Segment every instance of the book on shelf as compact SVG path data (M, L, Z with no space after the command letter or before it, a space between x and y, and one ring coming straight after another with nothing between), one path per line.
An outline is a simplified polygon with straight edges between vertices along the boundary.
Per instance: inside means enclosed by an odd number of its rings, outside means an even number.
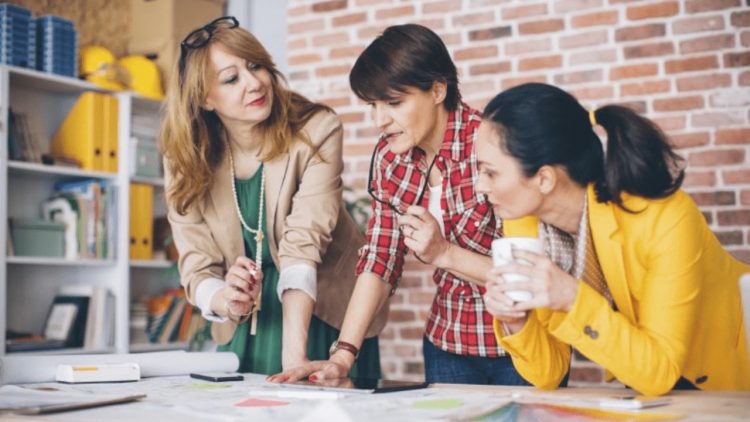
M67 285L60 287L59 294L65 297L84 297L88 299L86 317L83 323L81 345L72 347L82 347L89 350L101 350L112 346L114 337L114 314L115 304L114 296L108 288L104 286L86 285Z
M191 304L187 302L184 292L181 288L171 288L159 295L143 298L147 312L145 324L143 320L144 316L142 310L143 304L134 304L131 313L131 333L135 332L139 339L146 339L151 343L159 343L163 344L188 341L194 334L199 327L199 323L203 320L200 311L195 310ZM144 342L132 340L135 344ZM141 330L146 331L144 336Z
M11 108L9 115L8 146L9 159L14 160L39 163L41 160L41 152L38 139L33 129L34 125L30 121L30 116L23 113L14 112Z

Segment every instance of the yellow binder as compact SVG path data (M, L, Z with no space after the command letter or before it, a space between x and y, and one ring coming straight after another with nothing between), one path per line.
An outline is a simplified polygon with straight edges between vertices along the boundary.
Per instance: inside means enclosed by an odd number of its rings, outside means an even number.
M104 120L105 126L103 131L104 135L104 148L103 152L105 165L104 170L115 174L118 170L118 149L119 129L118 121L119 117L118 98L111 96L105 96L105 116Z
M130 244L130 259L147 260L152 259L153 247L153 186L144 184L130 183L130 215L129 222Z
M66 117L53 138L51 150L52 154L67 156L79 160L82 169L104 171L116 171L117 139L118 135L117 130L117 98L104 94L90 91L82 94ZM105 160L105 154L109 156L109 151L105 151L105 145L109 148L108 144L114 144L114 167Z

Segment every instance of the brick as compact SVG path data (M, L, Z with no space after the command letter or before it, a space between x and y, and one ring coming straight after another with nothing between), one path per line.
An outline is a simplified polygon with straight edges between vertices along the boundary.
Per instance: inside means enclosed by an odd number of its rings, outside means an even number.
M586 9L597 8L601 8L603 4L602 0L558 0L554 2L554 14L562 14Z
M310 75L308 71L304 70L302 71L298 71L290 72L289 75L289 79L292 81L297 81L308 80L310 79Z
M604 370L600 367L570 367L570 376L569 378L571 383L579 382L592 383L602 383L604 380Z
M712 16L706 16L694 17L676 20L672 24L672 33L676 35L688 33L702 32L723 30L725 26L724 21L724 17L720 15L716 15Z
M716 176L715 172L711 171L707 172L700 172L692 170L686 172L685 178L683 182L683 186L688 187L711 187L716 185Z
M546 39L518 41L506 43L504 47L505 53L507 55L515 55L531 53L535 53L549 51L552 49L551 39L547 38Z
M703 75L678 78L676 84L678 91L705 90L731 86L731 75L725 74L709 74L707 75Z
M410 322L415 319L415 315L413 311L405 310L401 310L391 309L389 313L389 318L387 319L391 322Z
M546 76L542 74L535 75L520 77L510 78L506 78L502 79L501 84L501 88L504 90L526 83L535 82L548 83Z
M410 5L398 7L382 9L375 11L375 19L377 21L403 17L413 16L415 12L414 7Z
M676 131L681 131L685 129L686 125L686 119L685 115L677 115L673 116L660 116L652 118L652 121L665 132L670 133Z
M298 38L294 39L288 40L287 47L290 51L295 50L302 49L306 47L307 47L307 39L305 38Z
M713 223L713 219L714 221L713 214L713 213L709 211L710 212L703 211L702 213L705 220L708 225L714 224Z
M698 132L696 133L676 134L669 135L669 141L671 145L678 149L693 148L695 147L708 145L710 141L710 136L708 132Z
M547 19L545 20L537 20L521 23L518 26L518 30L520 35L547 33L561 31L566 27L563 19Z
M373 38L379 35L384 31L387 26L367 26L357 30L357 37L359 40L367 42L369 44Z
M289 65L293 66L312 63L316 63L321 61L322 57L318 54L302 54L298 55L290 55L288 59Z
M606 44L608 41L608 35L607 30L601 30L599 31L593 31L582 33L577 33L573 35L564 36L559 39L560 48L565 49L570 49L589 46L598 46L602 44Z
M469 74L472 75L497 74L502 73L506 73L511 71L511 62L496 62L494 63L490 63L474 65L469 68Z
M351 105L351 99L348 97L335 97L331 98L327 98L317 100L332 108L336 108Z
M733 250L728 252L736 259L746 264L750 264L750 250Z
M624 47L624 57L628 59L663 56L672 54L674 51L674 46L672 42L662 42L658 43L648 44L628 47Z
M345 156L367 156L371 154L374 147L371 144L353 143L343 145L343 152Z
M400 336L402 339L417 340L421 340L424 335L424 329L421 327L409 327L400 329ZM431 299L427 304L432 303ZM416 352L413 356L417 356Z
M325 34L319 35L314 36L312 40L312 45L318 47L323 47L333 45L345 45L350 44L350 41L348 32L338 32L330 33L326 32Z
M569 56L568 65L574 66L582 64L601 63L613 63L617 61L617 49L608 49L606 50L588 50L574 53Z
M301 5L288 8L286 12L287 17L291 17L302 16L307 14L311 11L310 5L306 4Z
M750 11L745 11L741 12L732 12L730 19L731 25L737 27L746 27L750 26Z
M588 70L564 73L555 75L554 78L554 83L563 85L594 82L601 82L604 78L604 74L602 69L598 69L594 70Z
M518 70L521 71L533 70L547 68L558 68L562 66L562 55L554 55L552 56L548 56L525 58L520 60L518 64Z
M643 25L620 28L615 30L615 41L621 42L624 41L632 41L665 36L666 32L666 26L663 22Z
M510 20L529 17L545 15L548 13L547 5L542 3L538 4L535 4L513 7L504 8L501 13L502 19L505 20Z
M715 108L723 108L746 107L750 106L750 89L744 88L729 88L727 89L721 89L713 90L709 95L711 106Z
M641 82L622 84L620 88L620 95L625 96L650 95L650 94L666 92L670 91L671 83L669 80L650 80Z
M720 34L718 35L713 35L682 41L679 45L680 53L685 54L708 51L713 52L723 49L729 49L735 47L735 36L732 34Z
M703 127L713 128L719 126L730 126L743 124L746 118L737 112L710 112L701 114L695 113L691 114L691 125L696 128Z
M649 76L655 76L658 72L658 65L654 63L649 63L647 64L629 65L612 68L610 71L610 80L616 80L630 78L635 78Z
M391 0L356 0L356 5L359 6L371 6L385 4L391 4L395 1Z
M750 190L743 190L741 191L740 192L740 201L742 205L749 205L750 203ZM748 243L750 243L750 239L748 239ZM748 233L749 238L750 237L750 233Z
M746 128L719 128L715 134L716 143L717 145L732 144L750 144L750 129Z
M729 210L725 211L717 211L717 221L720 226L749 225L750 225L750 210Z
M347 64L343 65L336 65L319 67L315 71L316 76L321 77L343 76L348 74L351 68L351 64Z
M595 100L610 99L614 97L614 87L610 85L605 86L591 87L576 87L566 88L569 92L575 96L579 100Z
M722 150L715 150L691 153L689 156L689 164L696 167L715 166L735 164L740 164L744 162L745 158L745 151L738 149L724 149Z
M721 244L725 246L738 245L743 245L743 235L742 231L735 230L733 231L720 231L714 232Z
M461 83L460 88L462 95L469 96L476 94L483 94L489 92L493 93L497 92L496 86L494 81L488 80L482 80L480 81L475 81L465 82Z
M613 104L628 108L634 111L639 114L645 114L648 110L646 101L620 101L618 102L614 102Z
M685 4L685 12L690 13L697 13L716 10L720 10L740 6L740 0L688 0Z
M741 86L750 86L750 71L741 72L738 78L738 84Z
M746 184L750 183L750 169L743 169L741 170L728 170L723 172L722 175L724 183L728 185L742 184Z
M480 12L467 14L463 15L453 16L452 21L454 26L474 26L483 24L492 23L496 22L495 15L488 11Z
M422 12L426 14L435 13L441 13L454 12L461 9L461 0L445 0L441 1L426 2L422 4Z
M692 57L684 59L667 60L664 65L665 67L665 72L669 74L676 73L701 70L714 69L720 67L716 56L710 56Z
M328 1L325 1L312 4L312 11L315 13L328 12L347 8L347 0L332 0Z
M679 11L679 6L677 1L670 1L668 2L659 2L655 4L651 4L642 6L632 6L627 8L626 17L630 20L634 20L651 19L659 17L668 17L677 15Z
M289 34L294 34L310 32L317 31L322 31L325 27L324 20L321 18L317 18L315 19L290 23L287 28Z
M581 28L606 25L608 26L617 24L619 19L618 12L616 11L602 11L575 16L571 18L571 26L574 28Z
M730 205L734 205L736 202L736 196L734 191L709 191L707 192L691 192L690 194L698 206Z
M404 372L408 374L416 374L420 375L424 374L424 363L422 362L407 362L404 367Z
M487 40L508 37L512 35L512 31L510 26L504 26L500 27L488 28L478 30L470 31L469 34L469 40L474 41Z
M664 112L677 111L682 111L700 109L704 108L704 100L702 96L697 96L675 97L671 96L671 97L660 99L656 99L653 103L654 111Z
M485 46L467 48L455 51L454 55L454 59L457 61L495 57L498 55L498 50L497 46L493 45Z
M750 52L737 52L735 53L725 53L723 57L724 59L724 67L746 67L750 66Z
M332 48L329 53L329 58L333 59L346 58L351 58L353 63L355 58L359 56L366 47L363 45L352 45L352 46Z
M333 27L347 26L359 23L365 22L367 18L367 14L363 12L358 13L353 13L345 15L333 17L331 23Z

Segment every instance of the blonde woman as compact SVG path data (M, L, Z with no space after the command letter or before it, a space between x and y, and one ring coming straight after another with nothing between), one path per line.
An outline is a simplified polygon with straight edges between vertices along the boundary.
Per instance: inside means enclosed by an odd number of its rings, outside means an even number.
M327 359L330 344L338 338L338 331L353 287L357 250L364 240L342 205L342 130L339 118L327 107L313 102L287 89L269 54L252 34L239 27L235 17L221 17L190 33L181 44L181 55L169 89L161 143L167 170L166 189L170 221L180 255L179 270L189 301L200 308L204 317L214 322L211 332L220 349L234 351L240 359L240 371L269 374L313 360ZM368 331L368 339L352 375L378 378L380 373L377 334L385 322L385 310Z

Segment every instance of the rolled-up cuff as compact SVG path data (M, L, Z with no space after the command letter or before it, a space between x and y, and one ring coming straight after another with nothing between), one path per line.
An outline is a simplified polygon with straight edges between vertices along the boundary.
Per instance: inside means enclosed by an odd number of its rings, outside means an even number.
M281 270L277 287L277 293L280 302L282 295L285 290L292 289L298 289L308 294L315 302L317 297L317 269L307 264L294 264Z
M207 320L214 322L225 322L229 318L220 316L214 313L211 308L212 299L215 294L224 287L224 281L216 278L206 278L198 286L196 290L196 299L195 297L196 304L201 311L201 315Z

